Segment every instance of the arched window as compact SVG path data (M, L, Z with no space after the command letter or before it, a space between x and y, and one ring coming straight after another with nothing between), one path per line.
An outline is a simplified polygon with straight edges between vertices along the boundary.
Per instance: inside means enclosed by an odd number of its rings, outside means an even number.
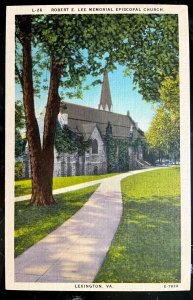
M96 139L92 140L92 154L98 154L98 143Z

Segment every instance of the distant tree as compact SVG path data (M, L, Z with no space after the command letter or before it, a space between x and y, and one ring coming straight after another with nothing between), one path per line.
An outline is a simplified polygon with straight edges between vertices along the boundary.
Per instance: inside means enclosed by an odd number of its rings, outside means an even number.
M23 139L19 130L15 130L15 157L18 158L23 155L25 148L25 144L26 144L24 139Z
M21 130L25 128L25 120L24 109L21 101L16 101L15 106L15 154L16 158L21 156L24 152L25 147L26 143L26 139L24 138L22 138L21 131Z
M15 103L15 128L17 129L21 129L25 128L25 118L24 109L22 101L17 100Z
M97 76L103 73L106 68L111 71L116 69L116 62L125 66L125 75L133 74L134 83L138 85L139 91L147 101L160 101L160 95L159 90L164 77L170 75L174 76L178 69L178 31L177 16L173 15L86 15L44 15L32 16L28 15L16 16L16 79L21 85L22 89L27 131L26 134L29 146L32 177L32 195L31 202L38 205L49 205L55 202L52 193L52 181L54 161L54 145L57 116L59 112L60 102L59 87L65 89L65 94L71 97L81 97L83 82L87 75ZM48 89L48 97L44 122L43 142L41 146L40 135L34 105L34 95L38 95L42 89ZM47 68L50 77L49 84L43 82L43 78ZM93 80L92 85L98 84L100 80Z
M176 161L177 158L179 158L180 148L180 121L179 86L179 77L177 74L176 79L170 77L166 77L162 84L160 91L162 101L157 109L156 114L148 131L146 135L147 140L152 148L158 151L160 160L164 156L168 155Z

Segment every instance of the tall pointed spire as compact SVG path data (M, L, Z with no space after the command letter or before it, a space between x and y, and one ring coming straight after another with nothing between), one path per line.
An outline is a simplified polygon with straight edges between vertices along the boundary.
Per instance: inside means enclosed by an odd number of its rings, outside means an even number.
M106 110L111 111L112 104L110 88L108 77L108 75L107 71L105 71L103 77L103 81L102 85L101 96L99 106L98 108L101 110Z

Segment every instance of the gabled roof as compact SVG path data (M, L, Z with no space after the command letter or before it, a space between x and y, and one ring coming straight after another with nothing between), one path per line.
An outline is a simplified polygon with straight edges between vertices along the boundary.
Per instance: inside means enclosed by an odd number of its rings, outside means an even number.
M128 136L129 130L131 126L134 128L134 136L138 137L139 133L136 128L135 123L129 116L97 109L92 108L75 104L65 102L65 104L61 104L61 110L64 105L68 106L66 112L68 115L68 126L76 132L82 133L87 131L90 132L93 124L96 124L102 136L106 135L106 129L109 121L112 126L112 133L115 138L127 138Z
M92 122L88 123L85 123L80 125L78 129L79 129L79 131L83 134L84 140L88 140L89 139L91 135L94 130L95 126L96 128L96 123L91 123Z

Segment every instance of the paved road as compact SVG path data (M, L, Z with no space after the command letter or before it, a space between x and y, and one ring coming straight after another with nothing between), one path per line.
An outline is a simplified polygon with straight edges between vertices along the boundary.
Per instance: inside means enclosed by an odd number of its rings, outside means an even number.
M92 282L99 270L104 260L120 221L122 213L122 199L120 181L124 178L139 173L149 171L153 169L145 169L122 174L109 178L103 179L101 184L95 192L81 209L62 225L47 236L15 259L15 281L20 282Z

